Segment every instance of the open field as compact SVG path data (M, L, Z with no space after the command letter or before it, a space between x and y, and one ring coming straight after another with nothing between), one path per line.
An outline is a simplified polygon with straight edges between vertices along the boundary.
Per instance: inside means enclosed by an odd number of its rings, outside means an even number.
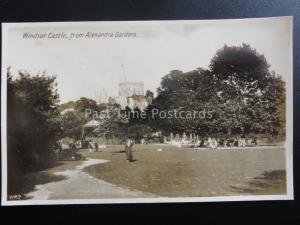
M98 152L89 152L83 149L82 152L87 158L104 159L111 160L103 164L94 165L86 168L83 170L93 176L119 186L137 190L162 196L174 197L197 196L217 196L240 195L286 194L285 166L285 153L284 149L279 147L243 149L211 150L196 150L188 147L179 149L169 145L133 145L133 151L136 161L131 163L127 162L123 146L111 146Z

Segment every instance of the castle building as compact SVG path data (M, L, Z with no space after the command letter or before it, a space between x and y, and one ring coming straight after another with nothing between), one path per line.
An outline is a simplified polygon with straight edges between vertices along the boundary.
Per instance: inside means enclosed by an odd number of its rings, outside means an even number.
M144 95L144 86L143 82L128 82L124 81L119 83L119 96L122 96L129 97L133 95Z
M119 84L119 94L117 98L116 99L117 103L120 104L120 105L123 110L127 106L133 109L137 107L143 110L147 107L148 103L147 104L146 98L144 94L144 83L142 82L133 82L121 81Z

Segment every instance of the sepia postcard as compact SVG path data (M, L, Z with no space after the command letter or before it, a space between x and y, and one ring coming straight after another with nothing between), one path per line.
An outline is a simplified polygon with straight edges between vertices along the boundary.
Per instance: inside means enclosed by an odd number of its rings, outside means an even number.
M293 94L292 17L274 17L270 18L211 20L86 22L16 23L2 23L1 126L2 205L80 204L123 203L239 201L260 200L290 200L294 199L293 188Z

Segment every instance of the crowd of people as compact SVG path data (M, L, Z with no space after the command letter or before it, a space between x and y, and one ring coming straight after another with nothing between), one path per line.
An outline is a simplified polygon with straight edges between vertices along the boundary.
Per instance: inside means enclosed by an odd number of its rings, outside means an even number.
M202 139L198 139L196 142L194 147L196 148L207 147L212 149L216 149L218 147L238 147L255 146L258 144L258 140L255 138L251 138L245 139L247 138L243 135L239 137L223 138L218 138L210 137Z
M213 150L217 149L219 147L238 147L255 146L258 144L259 140L254 137L250 138L246 138L244 134L240 136L230 137L217 137L219 138L214 137L198 138L194 142L191 142L196 149L205 148L209 148ZM81 148L87 149L91 152L97 152L101 148L107 147L103 145L99 145L97 142L87 139L89 140L82 140L71 143L65 147L70 150L83 149ZM132 162L135 161L133 155L132 148L134 144L134 140L129 138L125 142L125 151L128 162ZM181 148L183 143L179 141L175 141L171 143L177 147L175 148ZM56 144L58 144L58 152L61 152L63 149L61 141ZM142 138L141 143L142 145L146 144L146 141Z

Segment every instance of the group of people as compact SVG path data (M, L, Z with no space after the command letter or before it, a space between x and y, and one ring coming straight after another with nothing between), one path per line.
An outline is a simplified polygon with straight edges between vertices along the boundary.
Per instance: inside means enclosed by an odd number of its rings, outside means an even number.
M256 146L257 144L257 139L255 138L245 139L247 138L243 135L239 137L223 138L213 138L209 137L204 139L198 139L195 144L195 148L207 147L213 149L213 150L217 148L218 147L237 147Z
M94 148L96 152L97 151L99 150L99 144L97 142L93 142L90 140L81 140L83 141L78 141L71 143L68 145L68 149L72 149L72 150L85 148L89 149L90 152L93 151ZM59 142L60 149L62 150L62 144Z
M64 152L65 152L64 149L67 150L74 150L83 148L87 148L90 152L94 152L92 151L98 152L100 147L101 148L104 146L98 144L97 142L92 142L92 140L83 140L70 143L63 148L63 145L61 141L59 140L55 142L57 153ZM132 146L133 148L134 143L133 139L129 138L125 141L125 148L126 158L128 161L129 162L133 162L135 161L133 155ZM142 140L142 144L144 144L144 140Z

